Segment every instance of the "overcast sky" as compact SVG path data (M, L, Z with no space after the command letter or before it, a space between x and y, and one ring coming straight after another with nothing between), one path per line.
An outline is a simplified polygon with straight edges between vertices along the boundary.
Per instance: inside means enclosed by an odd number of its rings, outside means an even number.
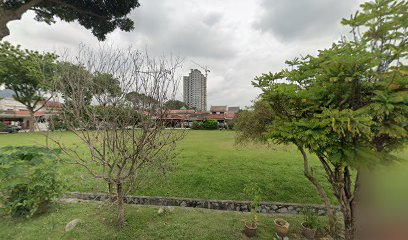
M208 67L211 71L208 76L208 105L249 106L260 92L250 85L255 76L271 71L277 71L284 67L284 61L302 54L316 54L318 50L329 46L343 34L347 34L347 29L342 27L340 23L341 18L347 17L358 9L361 0L216 0L140 0L141 6L133 11L130 16L135 22L135 30L131 32L122 32L117 30L109 34L106 41L122 47L132 46L142 49L147 49L154 54L173 54L185 58L182 74L187 75L190 68L199 68L190 61L192 60ZM75 23L58 22L52 25L36 22L32 12L27 12L20 21L15 21L8 24L11 34L4 39L27 48L43 51L60 51L65 48L75 48L81 43L92 45L98 44L97 39L87 30Z

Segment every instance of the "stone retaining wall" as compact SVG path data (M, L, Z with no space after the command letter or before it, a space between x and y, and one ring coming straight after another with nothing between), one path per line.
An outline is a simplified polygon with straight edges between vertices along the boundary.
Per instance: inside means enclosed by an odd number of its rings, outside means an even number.
M250 212L251 210L250 202L246 201L216 200L193 199L185 198L171 198L161 197L139 196L126 196L123 201L128 204L150 205L165 206L176 206L180 207L203 208L217 210L233 211ZM299 214L304 207L312 210L319 215L326 215L326 211L323 205L301 204L296 204L272 202L261 202L259 209L256 210L261 213L294 214ZM100 193L84 193L72 192L66 194L64 198L74 198L83 200L104 201L109 200L109 195ZM338 207L333 209L338 210Z

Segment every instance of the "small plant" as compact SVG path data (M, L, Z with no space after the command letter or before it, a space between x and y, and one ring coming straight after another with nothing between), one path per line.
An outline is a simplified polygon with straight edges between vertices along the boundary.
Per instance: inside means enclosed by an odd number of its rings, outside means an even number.
M260 203L260 195L261 191L257 184L255 183L250 183L245 186L244 191L245 195L250 199L251 199L250 208L251 212L250 217L244 219L245 227L244 231L247 236L250 237L255 236L258 223L258 218L257 213Z
M316 231L319 226L319 222L317 214L312 210L306 208L302 210L303 218L304 220L302 224L302 235L308 239L314 239L315 237Z
M319 220L317 215L313 210L306 208L305 207L302 211L303 219L303 226L312 229L317 229L319 226Z
M54 152L44 148L34 147L6 147L1 149L0 158L0 195L1 201L9 214L16 217L21 216L30 217L35 214L45 211L53 199L59 196L62 191L62 183L59 178L57 171L57 164Z
M261 200L260 193L261 195L261 190L257 184L253 182L249 183L250 184L245 185L244 190L245 195L250 199L251 203L251 211L256 211L259 207L259 205Z
M246 224L249 226L253 227L257 227L258 223L259 223L258 221L258 217L255 211L251 211L250 217L245 220Z

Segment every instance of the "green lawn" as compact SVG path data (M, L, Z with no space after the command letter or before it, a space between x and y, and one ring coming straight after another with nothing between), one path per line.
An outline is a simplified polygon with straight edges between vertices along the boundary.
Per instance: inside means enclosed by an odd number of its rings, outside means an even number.
M174 161L174 168L166 176L151 184L136 190L133 194L156 196L163 196L216 199L246 200L243 191L244 186L251 181L256 182L263 190L262 201L274 201L300 203L321 203L320 199L312 186L303 176L303 162L300 154L293 146L275 145L268 147L250 144L238 147L233 145L235 133L230 131L189 131L188 136L178 144L179 155ZM101 192L107 191L104 183L93 180L80 166L65 165L61 170L66 180L69 191ZM384 181L381 181L384 191L388 190L390 185L395 189L394 193L397 193L398 197L401 191L408 192L405 183L408 179L408 164L402 163L383 171ZM17 134L0 134L0 146L13 145L45 145L45 136L39 133L21 133ZM53 138L59 138L68 145L77 144L77 140L73 134L68 132L53 133ZM329 187L323 175L322 169L316 159L312 156L311 164L320 180L329 191ZM407 158L408 151L397 153L402 158ZM399 184L394 184L397 179Z
M300 155L293 146L266 146L248 144L240 147L234 146L234 132L220 131L190 131L186 138L179 144L180 155L174 160L175 168L162 179L138 190L133 194L216 199L232 199L241 200L246 199L242 192L245 184L255 180L263 189L263 201L273 201L307 203L321 203L314 189L303 176L302 160ZM48 213L29 219L13 219L0 213L0 239L247 239L241 232L243 227L242 221L246 213L214 211L202 209L190 209L176 208L172 213L162 216L157 215L157 207L151 207L130 205L126 205L126 226L119 231L115 224L116 215L115 208L102 203L56 203ZM407 183L408 177L408 163L402 162L390 167L381 168L375 180L377 195L375 199L387 214L392 211L400 215L408 214L406 206L408 199ZM63 165L61 170L70 191L105 192L105 184L92 179L81 167L70 165ZM0 146L17 145L45 145L45 136L39 133L23 133L19 134L0 134ZM259 233L257 239L274 239L273 219L277 217L272 215L260 215ZM72 133L53 133L53 137L59 138L68 145L78 144L77 140ZM84 221L71 232L65 233L64 226L77 217ZM284 216L291 224L292 233L299 230L300 216ZM312 164L322 183L326 182L316 159L312 157ZM397 153L401 158L407 159L408 150ZM79 148L83 147L80 143Z
M0 227L0 239L30 240L35 239L82 239L86 240L93 239L176 239L249 239L242 234L243 226L242 221L247 214L232 212L214 211L202 209L189 209L175 208L173 212L161 216L157 214L158 207L146 207L130 205L126 206L126 225L122 230L115 226L115 209L99 203L81 203L71 204L66 203L56 205L48 213L29 219L14 219L0 215L1 222ZM273 239L274 231L273 219L280 216L264 215L259 215L260 222L257 239ZM284 216L291 225L291 233L299 230L301 218ZM67 223L76 218L82 219L82 223L69 232L65 233L64 228Z

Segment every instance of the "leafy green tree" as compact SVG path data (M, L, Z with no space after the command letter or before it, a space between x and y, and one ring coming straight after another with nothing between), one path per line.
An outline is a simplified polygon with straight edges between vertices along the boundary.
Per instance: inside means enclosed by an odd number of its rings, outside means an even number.
M98 72L93 74L93 81L92 92L95 97L98 98L98 102L105 104L103 105L107 105L112 102L112 98L114 98L120 96L122 91L120 85L120 81L111 74L105 73L100 73Z
M14 99L24 105L30 113L30 131L34 131L35 117L35 113L41 109L48 100L46 96L48 91L52 85L55 66L56 55L48 53L42 54L36 51L26 50L21 49L20 46L14 46L7 42L0 43L0 84L4 84L6 88L10 89L14 91Z
M188 106L183 102L178 100L170 100L165 103L166 110L167 109L174 110L178 110L182 108L186 108L187 110Z
M359 201L365 200L360 192L367 187L367 173L377 165L396 160L392 151L406 144L408 136L408 94L407 90L408 74L406 63L408 36L407 38L408 1L376 0L361 5L361 10L348 19L344 19L342 23L351 27L352 40L344 38L327 49L319 51L318 57L308 56L285 62L291 67L278 72L265 74L256 78L253 84L262 90L261 99L269 103L274 117L273 121L267 124L262 136L273 140L278 143L291 143L296 145L304 159L304 175L315 187L326 206L332 231L335 231L336 216L331 209L328 195L309 166L309 154L316 154L323 168L332 190L340 205L344 220L345 238L349 240L356 239L357 208Z
M235 122L235 128L238 130L236 138L236 143L243 143L249 139L254 141L263 140L265 139L259 137L261 137L263 133L267 131L267 126L272 123L273 117L273 113L271 108L268 102L261 99L254 102L254 104L251 109L241 111L238 117Z
M49 125L48 129L52 131L61 130L66 130L66 127L63 121L60 116L56 115L49 117Z
M138 109L142 109L149 108L153 105L157 105L158 101L153 97L142 93L134 92L134 91L126 94L126 100L127 100L131 103L134 108Z
M87 0L83 1L63 0L7 0L0 2L0 40L9 34L9 30L6 25L10 21L21 19L22 15L29 10L33 10L36 14L35 20L51 24L55 22L55 17L67 22L71 22L76 21L87 29L91 30L94 35L100 40L104 40L107 34L118 28L125 31L131 31L134 27L134 22L126 16L133 10L140 5L138 0L104 1L99 0L95 1Z
M83 106L89 106L92 100L93 94L92 86L86 86L78 87L82 84L82 85L88 82L86 79L92 79L93 75L82 66L73 64L69 62L58 62L56 69L56 83L54 86L54 90L57 92L65 92L68 94L61 94L64 99L64 104L70 104L71 101L80 101ZM78 99L70 99L69 95L70 96L78 96ZM64 86L63 89L59 86ZM73 94L75 92L78 94Z

